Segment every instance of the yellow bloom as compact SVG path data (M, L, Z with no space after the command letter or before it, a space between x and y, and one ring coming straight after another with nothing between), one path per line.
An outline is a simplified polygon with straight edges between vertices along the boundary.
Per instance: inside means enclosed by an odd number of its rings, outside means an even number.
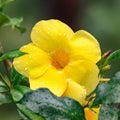
M99 112L100 108L93 108L93 110L88 109L90 108L85 108L84 112L85 111L86 120L98 120Z
M68 96L73 98L80 102L82 104L83 104L85 97L93 90L94 90L99 81L98 80L98 73L99 71L96 65L96 61L100 60L101 54L99 46L99 44L95 38L87 32L82 30L80 30L74 33L70 27L58 20L57 20L51 19L53 20L49 20L45 21L43 20L39 22L34 26L32 30L31 35L32 42L24 46L20 49L20 51L28 53L20 57L14 59L13 64L17 71L26 76L30 78L29 79L31 89L35 89L40 88L42 87L47 88L52 91L55 95L60 96Z

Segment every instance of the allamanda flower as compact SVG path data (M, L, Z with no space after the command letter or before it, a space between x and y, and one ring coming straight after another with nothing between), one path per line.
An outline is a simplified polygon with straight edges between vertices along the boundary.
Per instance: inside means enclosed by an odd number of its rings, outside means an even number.
M73 98L83 104L86 96L87 95L94 90L99 81L98 79L98 75L99 71L97 65L96 67L96 63L101 59L101 54L99 44L95 38L87 32L82 30L80 30L74 33L71 28L62 22L58 20L50 19L52 20L47 20L45 21L43 20L39 22L34 26L32 30L31 35L32 42L20 48L20 51L28 53L20 57L14 59L13 64L16 70L20 73L28 77L29 77L30 87L32 89L43 88L47 88L56 95L59 96L67 96Z

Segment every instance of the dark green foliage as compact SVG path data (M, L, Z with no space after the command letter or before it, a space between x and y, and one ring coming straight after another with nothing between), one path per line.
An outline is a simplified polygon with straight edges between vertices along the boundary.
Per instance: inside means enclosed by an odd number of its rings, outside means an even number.
M99 84L96 90L96 97L93 103L93 107L96 106L100 105L101 107L99 116L99 120L119 120L120 114L120 106L119 108L120 102L120 72L118 72L115 77L113 77L110 81L106 83L105 81L105 83L103 82Z
M19 84L24 81L24 83L26 79L27 81L27 78L16 71L14 67L12 66L11 70L10 71L10 79L11 83L13 86Z
M117 105L118 104L110 104L108 105L107 103L106 105L102 105L101 110L100 108L99 120L119 120L120 119L120 115L119 112L120 114L120 110Z
M109 82L105 83L100 83L97 88L96 91L96 98L93 104L94 107L94 105L103 104L107 104L120 103L120 96L119 98L120 94L120 77L119 79L116 75L116 77L113 77Z

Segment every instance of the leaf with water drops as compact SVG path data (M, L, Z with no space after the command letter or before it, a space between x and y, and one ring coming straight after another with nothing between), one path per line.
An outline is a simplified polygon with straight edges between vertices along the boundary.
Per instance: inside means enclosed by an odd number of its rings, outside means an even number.
M119 105L117 104L110 104L108 105L102 105L100 110L99 119L100 120L120 120L120 112Z
M19 103L23 105L33 112L40 115L41 116L42 116L47 120L64 120L62 119L67 120L85 120L83 107L76 101L72 99L67 97L63 97L61 98L54 95L47 89L43 88L27 93Z
M93 107L94 106L101 104L115 104L120 103L120 72L117 72L119 73L115 73L117 74L112 78L111 79L109 82L105 83L100 83L97 88L96 91L96 97L93 103Z

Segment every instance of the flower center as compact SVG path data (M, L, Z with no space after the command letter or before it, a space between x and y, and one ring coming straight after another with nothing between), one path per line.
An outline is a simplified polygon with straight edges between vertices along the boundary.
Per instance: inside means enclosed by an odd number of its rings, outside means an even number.
M60 69L59 70L64 68L69 62L69 56L67 52L63 50L56 50L55 52L51 54L51 63L56 69Z

